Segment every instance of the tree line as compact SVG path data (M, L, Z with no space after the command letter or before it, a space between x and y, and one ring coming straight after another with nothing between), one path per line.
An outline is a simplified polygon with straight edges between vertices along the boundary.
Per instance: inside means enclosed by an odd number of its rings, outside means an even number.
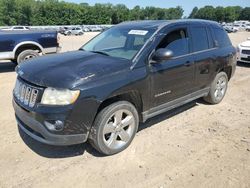
M78 4L55 0L0 0L0 25L68 25L91 24L116 24L124 21L131 20L158 19L178 19L182 17L183 13L183 9L179 6L175 8L161 8L151 7L141 8L140 6L136 6L132 9L128 9L125 5L121 4L113 5L109 3L105 4L96 4L93 6L91 6L86 3L82 3Z
M220 6L216 7L210 6L206 6L199 9L198 7L194 7L190 15L189 14L189 18L197 18L202 19L213 20L219 22L232 22L236 20L250 20L250 7L247 7L243 8L239 6L234 6L222 7Z
M137 6L131 9L127 8L125 5L121 4L114 5L109 3L105 4L95 4L93 7L86 3L79 3L81 4L72 3L56 0L0 0L0 26L9 25L73 25L88 24L86 25L95 24L115 24L129 20L144 20L148 19L157 20L166 19L166 20L182 18L184 10L179 6L172 8L143 7ZM234 7L218 7L206 6L199 9L195 7L188 18L199 18L220 21L233 21L239 19L250 20L249 7L245 8L242 8L238 6Z

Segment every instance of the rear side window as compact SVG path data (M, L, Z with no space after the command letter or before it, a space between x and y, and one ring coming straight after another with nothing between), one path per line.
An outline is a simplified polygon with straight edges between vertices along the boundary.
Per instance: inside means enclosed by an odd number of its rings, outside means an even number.
M215 45L221 47L225 47L230 46L232 45L230 40L226 32L221 28L213 28L214 33L215 37Z
M202 27L192 27L191 30L192 38L193 48L193 52L202 51L208 49L209 49L209 45L208 41L206 28L201 26Z

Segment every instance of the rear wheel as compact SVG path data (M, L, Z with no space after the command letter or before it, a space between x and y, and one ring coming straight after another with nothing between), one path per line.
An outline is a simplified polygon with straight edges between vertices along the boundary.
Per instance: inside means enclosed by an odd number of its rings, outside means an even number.
M221 72L217 74L213 82L212 82L208 96L204 97L204 100L212 104L216 104L220 103L223 99L226 93L228 84L228 77L226 73L225 72Z
M139 122L138 114L136 108L130 103L125 101L121 101L112 104L103 109L97 116L91 131L89 139L91 145L95 148L100 152L104 154L109 155L115 154L122 151L128 147L132 141L137 131Z
M30 59L34 58L39 56L39 53L37 51L31 50L25 50L21 52L17 57L17 63L19 64Z

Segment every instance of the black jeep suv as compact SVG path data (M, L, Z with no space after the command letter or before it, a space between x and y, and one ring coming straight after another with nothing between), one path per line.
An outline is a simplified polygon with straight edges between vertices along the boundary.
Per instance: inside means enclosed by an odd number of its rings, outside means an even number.
M228 81L234 74L236 65L235 50L231 43L225 30L215 22L200 20L179 20L175 21L147 21L125 22L113 27L97 36L77 51L42 57L30 60L18 66L16 70L18 75L15 88L13 92L13 104L18 124L21 129L33 138L41 142L54 145L68 145L82 143L88 140L97 150L107 155L118 153L128 147L137 132L139 122L145 122L147 119L196 99L202 97L209 103L216 104L222 101L227 89Z

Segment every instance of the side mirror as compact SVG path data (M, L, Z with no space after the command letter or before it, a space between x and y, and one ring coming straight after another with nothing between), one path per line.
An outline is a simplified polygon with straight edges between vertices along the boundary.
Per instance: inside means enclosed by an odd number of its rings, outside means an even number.
M157 62L171 59L173 56L173 52L171 50L163 48L160 48L154 52L152 59L153 60Z

